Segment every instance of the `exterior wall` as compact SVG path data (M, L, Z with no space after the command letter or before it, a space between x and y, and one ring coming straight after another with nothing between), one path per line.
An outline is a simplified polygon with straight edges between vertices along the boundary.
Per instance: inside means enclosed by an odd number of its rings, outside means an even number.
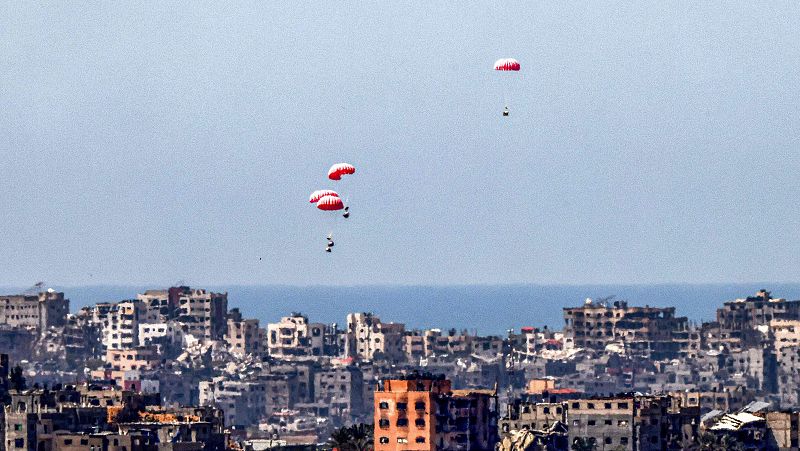
M47 290L36 295L14 295L0 296L0 324L6 324L16 327L38 328L40 330L44 330L50 327L58 327L66 325L66 317L69 312L69 300L64 298L64 293Z
M103 310L98 310L98 316L103 325L103 346L108 350L113 350L130 349L136 347L139 343L138 334L140 318L144 311L143 304L137 300L126 300L111 305L107 311Z
M187 287L172 287L170 291L170 304L176 305L177 320L182 323L184 332L201 339L221 340L227 329L227 293L212 293L203 289L194 289Z
M310 338L311 332L307 317L299 314L294 315L282 318L279 323L268 324L266 337L268 349L270 355L311 355L312 351Z
M792 320L800 318L800 300L788 301L781 299L772 298L769 292L761 290L755 296L724 303L723 307L717 310L717 321L723 330L751 330L760 325L768 325L774 320Z
M239 355L257 354L261 352L261 337L259 331L259 321L255 319L242 320L228 319L225 340L231 353Z
M724 412L735 411L739 410L749 403L754 400L754 393L744 388L740 388L734 390L722 389L715 391L687 391L671 392L668 396L680 400L680 405L686 407L700 407L701 414L714 410L719 410Z
M63 327L66 323L66 318L69 313L69 300L64 298L64 293L49 290L44 292L39 293L38 297L39 311L39 326L40 330L44 330L50 327Z
M566 423L566 409L562 403L546 403L518 402L507 405L507 413L505 417L499 421L500 427L500 433L505 434L515 430L520 430L524 428L531 430L546 431L557 422Z
M332 415L358 417L364 412L363 391L363 376L360 369L352 367L340 367L319 371L314 374L314 401L319 404L324 404L329 406Z
M267 384L263 382L250 382L226 381L216 377L213 381L200 381L200 405L205 406L215 406L223 411L225 424L231 426L248 426L256 423L266 414Z
M568 403L567 420L570 444L574 443L578 438L594 438L599 448L605 445L605 449L617 448L634 451L634 400L630 398L610 398L605 399L576 400Z
M166 323L144 323L138 325L138 342L139 346L148 346L155 343L167 342L172 343L182 343L183 337L183 333L179 326L171 321Z
M374 447L376 451L401 450L492 450L497 442L496 399L495 394L482 391L452 391L448 380L419 378L407 380L383 380L374 394Z
M673 358L680 355L682 342L674 340L688 330L688 319L684 317L674 317L675 307L664 308L648 307L629 307L623 302L618 302L610 306L603 304L595 304L587 302L583 307L564 309L565 329L565 348L586 348L603 351L608 344L622 344L627 352L655 358Z
M779 450L794 450L798 449L800 436L798 429L798 423L800 419L797 412L767 412L766 417L768 435L767 439L769 448Z
M157 368L160 362L159 356L150 348L138 348L134 349L129 349L119 350L109 349L106 353L106 362L114 371L148 370Z
M374 436L374 447L375 451L402 450L437 450L436 434L437 430L436 416L437 408L433 407L436 392L426 391L406 391L398 387L397 391L375 391ZM439 389L449 390L449 382Z
M169 290L147 290L142 294L137 294L137 300L141 301L145 308L143 322L150 323L164 323L171 319L175 316L174 306L170 303Z
M403 361L405 357L405 325L397 323L382 324L378 317L368 313L352 313L347 316L348 326L345 354L350 357L357 357L364 360L371 360L379 358L391 361Z

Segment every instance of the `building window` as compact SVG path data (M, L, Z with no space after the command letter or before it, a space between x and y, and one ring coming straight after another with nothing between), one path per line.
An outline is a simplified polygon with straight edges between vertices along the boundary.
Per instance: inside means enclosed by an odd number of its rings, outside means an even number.
M425 427L425 419L423 418L417 418L415 421L415 425L419 428Z
M390 422L389 420L384 418L379 420L379 427L382 428L389 428L390 424Z
M404 444L408 443L408 442L407 438L402 437L398 437L397 439L397 443L402 444Z
M619 403L618 404L618 408L621 409L626 409L628 408L628 404L627 402L621 403L623 402Z
M384 401L381 401L379 404L379 408L382 409L388 409L389 407L389 406L388 402Z
M612 438L610 437L605 437L604 442L606 444L611 444L612 442Z
M416 443L425 443L426 441L424 437L422 437L420 436L415 439Z
M379 443L384 444L388 444L389 442L389 438L387 437L380 437L379 439Z
M612 425L612 420L608 419L606 419L604 423L606 425Z
M586 425L593 426L597 423L596 422L595 420L588 420Z
M424 410L425 408L425 402L421 401L417 401L415 404L415 410Z
M73 442L72 439L64 439L63 443L65 444L63 445L72 445Z
M14 442L15 448L24 448L25 446L25 440L22 438L16 438Z
M627 445L629 440L628 437L621 437L620 440L620 444L623 445Z
M626 420L619 420L618 422L618 426L623 427L627 427L628 425L628 421Z
M406 410L407 408L407 403L403 402L398 402L396 405L398 410Z
M544 407L543 409L543 413L545 414L549 414L550 412L550 411L549 407Z
M397 421L397 426L400 427L407 427L408 425L408 419L404 418L398 418Z
M610 403L605 403L604 406L605 409L612 409L612 404Z

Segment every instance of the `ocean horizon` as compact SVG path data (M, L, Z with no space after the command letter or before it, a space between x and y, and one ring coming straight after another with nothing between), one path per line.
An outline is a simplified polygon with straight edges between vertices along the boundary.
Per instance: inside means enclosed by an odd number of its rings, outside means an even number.
M267 285L208 285L199 287L228 294L229 308L239 308L245 317L259 319L261 323L276 322L282 317L297 312L307 315L312 322L344 324L349 312L374 312L385 322L405 323L408 328L464 329L481 334L503 335L509 328L517 330L525 326L562 328L562 308L581 306L587 298L598 299L613 296L613 300L626 301L632 306L676 307L676 316L685 316L696 322L713 320L716 310L726 301L753 295L760 289L767 289L775 298L800 299L800 283L741 283L736 284L658 284L514 285L463 285L441 286L417 285L311 286ZM94 285L90 286L51 286L63 292L70 301L71 312L75 312L87 305L133 298L144 290L164 287L137 285ZM0 286L1 293L10 294L21 292L24 288Z

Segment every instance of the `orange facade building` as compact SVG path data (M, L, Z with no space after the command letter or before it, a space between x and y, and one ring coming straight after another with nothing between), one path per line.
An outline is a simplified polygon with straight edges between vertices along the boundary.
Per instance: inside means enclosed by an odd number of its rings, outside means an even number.
M374 397L374 446L376 451L493 450L497 439L497 400L494 390L452 390L450 381L440 377L414 375L403 379L384 380L379 384Z

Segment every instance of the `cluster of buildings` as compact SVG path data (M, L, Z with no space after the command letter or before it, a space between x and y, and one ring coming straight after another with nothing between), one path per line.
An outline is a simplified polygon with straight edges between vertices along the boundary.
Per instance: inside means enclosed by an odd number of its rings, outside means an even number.
M143 417L162 419L165 424L190 417L185 409L202 409L191 417L223 447L238 446L244 449L323 444L336 428L359 423L373 424L375 449L526 449L683 449L700 446L742 446L746 449L797 449L800 395L800 302L771 297L767 291L722 304L714 321L695 324L668 307L630 306L624 301L586 301L582 306L565 308L563 329L525 327L500 336L484 336L462 330L411 329L369 313L349 313L343 325L318 323L297 312L265 325L228 306L228 294L182 286L136 294L135 298L91 305L72 314L64 294L50 290L35 294L0 296L0 351L20 368L0 375L10 381L24 377L29 387L24 390L10 382L0 389L8 418L22 401L27 412L74 415L55 430L90 436L65 438L76 451L81 444L129 451L135 445L109 445L124 435L146 446L174 440L158 431L145 438L138 425ZM125 414L88 428L81 409L121 407ZM28 425L25 449L67 448L39 425L34 448ZM20 437L8 440L18 423L6 423L4 446L15 449ZM202 432L173 427L180 435L179 448ZM96 401L82 394L106 392L114 399Z

